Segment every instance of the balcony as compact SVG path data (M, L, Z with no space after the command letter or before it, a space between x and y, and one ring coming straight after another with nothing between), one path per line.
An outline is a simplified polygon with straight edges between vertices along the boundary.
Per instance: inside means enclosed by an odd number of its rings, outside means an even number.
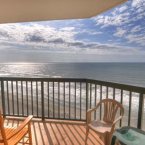
M6 117L6 123L8 122L12 125L11 118L17 117L15 118L19 119L13 124L18 124L20 119L27 116L31 113L34 117L34 120L32 124L33 134L33 140L34 144L69 144L84 144L85 135L86 129L85 131L86 111L93 107L102 99L107 98L111 98L115 99L123 104L125 109L125 115L122 121L117 126L133 126L145 130L145 116L142 114L145 114L145 110L144 106L145 102L145 88L109 82L100 81L96 80L84 79L60 78L0 78L0 93L1 91L0 100L0 104L3 109L3 116ZM92 132L89 136L88 144L92 145L95 144L102 144L97 141L97 136ZM92 117L95 119L100 118L101 120L101 115L103 112L102 108L100 107L98 112L95 112Z

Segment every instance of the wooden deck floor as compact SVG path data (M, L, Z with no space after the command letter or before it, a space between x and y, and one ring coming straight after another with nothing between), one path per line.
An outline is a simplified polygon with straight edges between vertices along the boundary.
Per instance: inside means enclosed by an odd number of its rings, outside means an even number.
M33 145L85 145L85 137L86 131L85 126L83 123L71 122L49 121L45 121L36 120L32 121L32 133ZM103 145L103 144L95 133L90 131L89 137L87 143L87 145ZM15 120L15 121L11 119L6 119L5 121L5 125L8 125L12 126L17 125L22 121Z

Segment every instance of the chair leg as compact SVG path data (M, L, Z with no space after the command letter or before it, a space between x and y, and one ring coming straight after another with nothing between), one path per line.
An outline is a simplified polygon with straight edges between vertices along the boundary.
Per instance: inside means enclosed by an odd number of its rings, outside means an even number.
M29 140L29 144L32 145L32 139L31 128L31 124L29 122L28 128Z
M104 136L104 141L105 145L110 145L110 140L109 136L110 138L109 133L106 133L105 138Z
M89 132L89 127L87 125L86 130L86 134L85 145L87 145L87 140Z
M115 145L120 145L119 141L117 140L115 143Z

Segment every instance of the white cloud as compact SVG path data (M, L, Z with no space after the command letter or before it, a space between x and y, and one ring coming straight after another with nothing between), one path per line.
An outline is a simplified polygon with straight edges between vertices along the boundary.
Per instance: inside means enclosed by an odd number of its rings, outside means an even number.
M101 27L115 26L119 26L123 24L128 23L129 17L130 14L127 12L119 14L108 16L103 15L105 16L99 16L95 18L94 18L98 26L99 25L103 25Z
M120 13L125 12L123 11L127 10L128 7L125 5L121 7L120 6L119 11Z
M33 43L33 40L38 43L46 43L50 41L57 40L61 39L60 38L65 41L73 41L75 36L76 32L75 32L73 27L65 27L61 29L57 29L53 27L43 25L33 24L29 25L15 24L8 24L6 25L0 25L0 35L1 35L0 39L2 40L6 40L16 42L21 42L30 43L32 41ZM29 41L25 41L29 39L31 41L27 42Z
M78 31L77 30L78 34L86 33L84 34L93 35L98 35L102 34L102 32L97 30L93 30L87 29L89 30L86 29L82 29L84 30L80 29L82 30Z
M121 28L117 28L116 33L115 31L114 36L120 37L124 36L125 33L126 35L127 31Z
M6 50L7 52L11 51L20 52L46 52L53 53L51 52L60 53L70 53L87 54L92 54L105 55L124 54L122 55L131 54L145 54L145 51L139 49L135 47L123 46L122 46L118 43L114 43L114 42L103 44L95 42L95 43L88 42L84 42L78 41L69 43L63 42L65 43L57 44L53 43L42 45L38 43L25 43L9 42L5 41L7 42L0 41L0 45L3 51Z
M141 30L142 30L141 26L137 25L139 26L135 26L131 29L131 33L135 33L140 31Z
M101 25L102 28L110 26L120 26L132 23L133 22L137 21L141 19L144 19L145 15L145 0L131 0L129 1L123 5L114 9L108 13L106 13L104 14L93 18L93 20L95 20L97 25Z
M128 41L129 43L133 43L131 42L138 44L143 45L141 46L145 46L145 38L144 34L130 34L125 37Z
M132 0L132 7L140 7L142 5L144 0Z
M145 0L131 0L129 1L123 5L114 9L108 13L98 16L93 19L96 23L97 26L101 28L106 28L102 30L112 29L110 30L111 32L113 28L113 36L116 37L120 37L118 38L122 40L122 43L125 39L127 43L132 46L135 44L136 44L136 46L143 48L145 45L145 24L144 26L145 18Z
M65 27L60 30L62 31L71 31L75 30L75 27Z
M126 52L131 53L138 52L138 48L133 48L122 46L118 43L119 44L113 44L112 42L109 44L103 44L96 42L90 42L78 40L74 39L76 35L81 32L76 32L76 31L75 27L65 27L57 29L58 28L47 26L49 25L45 25L35 24L35 23L30 25L14 24L0 25L0 40L1 48L8 50L9 49L13 50L26 51L37 51L58 52L80 53L99 54L126 54ZM115 32L114 34L115 36L120 37L125 36L125 38L130 42L128 43L135 42L143 44L144 44L144 37L141 36L139 37L132 35L125 35L127 33L127 30L122 28L117 28L116 34ZM91 35L98 35L103 33L99 31L91 31L84 29L82 32L87 33ZM103 23L108 23L108 21L111 26L111 22L108 17L106 21ZM137 27L136 26L133 31L137 31ZM114 24L117 23L115 20ZM100 18L101 20L101 15Z

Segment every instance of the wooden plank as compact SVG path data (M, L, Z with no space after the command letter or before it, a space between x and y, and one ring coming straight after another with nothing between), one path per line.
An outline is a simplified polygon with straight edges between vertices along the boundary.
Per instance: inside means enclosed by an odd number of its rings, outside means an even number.
M32 123L31 127L32 129L32 135L33 145L85 145L85 139L86 129L84 124L78 123L79 124L75 123L71 122L72 123L63 122L65 123L55 122L50 122L46 121L34 120ZM87 145L104 145L100 140L99 138L94 132L90 131L88 139ZM11 118L5 120L5 125L6 125L15 126L13 125L19 126L17 125L21 123L21 120L17 119L15 119L15 121Z

